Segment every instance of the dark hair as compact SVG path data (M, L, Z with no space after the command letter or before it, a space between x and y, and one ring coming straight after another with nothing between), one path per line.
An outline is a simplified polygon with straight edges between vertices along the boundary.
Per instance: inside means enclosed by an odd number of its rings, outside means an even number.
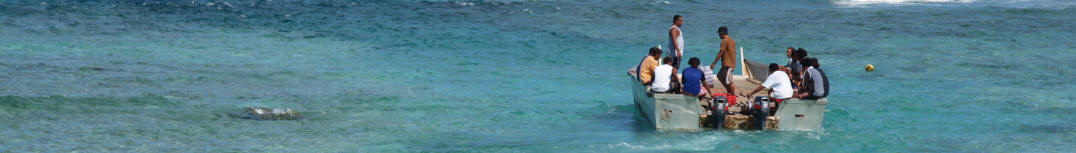
M820 63L819 63L817 58L811 58L811 62L812 66L816 68L816 69L819 68L820 68Z
M769 68L769 72L771 72L771 73L778 70L781 67L778 64L774 63L770 63Z
M691 67L698 68L698 66L700 63L700 62L699 58L695 57L691 57L688 62L689 65L691 65Z
M650 47L649 55L658 55L662 54L662 50L660 48L656 47L652 47L651 49Z
M665 57L662 59L662 63L670 63L670 65L673 61L672 57L667 57L669 56Z
M815 66L816 68L817 63L817 59L815 58L806 58L801 61L801 65L805 67Z
M675 16L674 14L673 21L675 24L676 20L679 20L683 17L681 15L677 14Z
M727 27L723 26L719 27L718 31L719 35L728 35L728 31Z
M785 50L790 50L788 49L795 51L796 49L796 48L789 46L791 47L789 47Z
M808 54L807 54L806 50L802 49L804 48L799 48L796 52L798 57L802 59L806 58Z

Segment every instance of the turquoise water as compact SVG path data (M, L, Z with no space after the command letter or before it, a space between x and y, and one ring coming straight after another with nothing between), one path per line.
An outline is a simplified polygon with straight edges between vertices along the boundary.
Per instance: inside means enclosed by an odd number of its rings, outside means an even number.
M251 1L123 1L86 2L58 1L0 1L0 97L0 152L516 152L1073 152L1076 147L1076 61L1076 1L901 1L597 1ZM822 132L753 131L655 132L636 113L624 74L652 46L667 43L664 34L673 14L684 15L685 54L711 61L719 44L715 28L727 25L747 57L764 62L781 62L787 46L803 47L820 60L833 85ZM248 105L302 110L306 118L295 121L256 121L230 117ZM875 64L877 71L863 72L865 64Z

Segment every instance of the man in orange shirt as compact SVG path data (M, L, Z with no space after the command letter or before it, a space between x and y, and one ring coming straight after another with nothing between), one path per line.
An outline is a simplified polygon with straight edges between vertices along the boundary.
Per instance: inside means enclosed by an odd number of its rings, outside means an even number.
M648 56L645 57L637 68L636 72L638 72L639 80L645 85L649 85L653 81L654 71L658 65L657 59L661 57L662 51L659 47L654 47L650 49Z
M727 93L731 95L735 95L735 88L733 84L732 79L733 71L736 67L735 57L736 53L736 44L734 40L728 34L727 27L721 26L718 30L719 37L722 39L720 46L719 52L711 65L711 69L715 67L718 60L722 61L721 67L718 71L717 75L718 79L726 89Z

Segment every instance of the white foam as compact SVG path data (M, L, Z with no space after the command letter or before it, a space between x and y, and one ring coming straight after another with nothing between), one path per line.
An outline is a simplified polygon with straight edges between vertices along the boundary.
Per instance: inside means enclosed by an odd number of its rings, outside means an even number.
M901 5L924 4L935 4L958 3L971 3L979 1L977 0L833 0L832 2L837 5L844 6L850 6L855 7L859 6L882 5Z
M701 151L712 150L716 149L716 145L729 140L729 138L725 136L719 135L704 135L696 137L687 139L676 139L671 141L665 142L658 144L632 144L627 142L623 142L618 144L611 145L611 147L624 148L628 148L634 150L676 150L697 151Z
M459 1L461 2L456 2L457 5L464 6L473 6L476 4L473 2L467 2Z
M883 6L897 6L920 5L936 5L959 4L974 4L972 3L995 6L1014 8L1035 8L1058 9L1064 9L1076 7L1076 1L1066 0L830 0L834 5L846 7L860 7Z

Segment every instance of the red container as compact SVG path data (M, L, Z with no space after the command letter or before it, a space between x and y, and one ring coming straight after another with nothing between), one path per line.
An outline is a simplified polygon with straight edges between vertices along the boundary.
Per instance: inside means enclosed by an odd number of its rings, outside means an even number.
M737 101L736 100L736 96L732 94L724 93L713 93L713 95L711 96L717 97L722 96L726 97L727 100L729 104L728 105L728 106L732 106L736 105Z

